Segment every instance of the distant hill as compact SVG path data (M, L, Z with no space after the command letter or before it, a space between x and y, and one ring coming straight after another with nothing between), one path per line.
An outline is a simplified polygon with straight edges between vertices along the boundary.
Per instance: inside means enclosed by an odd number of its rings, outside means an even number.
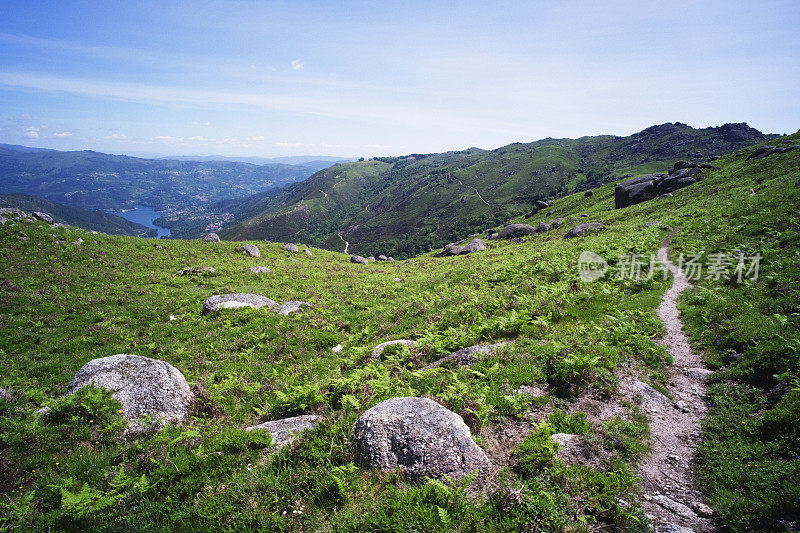
M328 156L287 156L267 158L268 157L233 157L217 155L211 155L207 156L169 156L156 158L184 161L221 161L244 162L258 165L271 164L280 164L306 166L311 165L322 165L318 170L325 168L339 162L353 161L357 158L347 158Z
M260 165L229 161L188 161L147 159L88 151L62 151L35 149L10 145L0 145L0 189L5 193L19 193L42 197L68 206L95 209L119 209L145 205L161 210L168 208L192 209L230 198L243 198L279 186L302 180L331 163L327 162L309 162L299 165L276 163Z
M99 211L65 206L42 198L21 194L0 195L0 207L14 207L27 212L39 211L47 213L57 222L90 230L98 231L103 233L143 237L154 237L157 231L147 227L127 220L116 215Z
M413 154L403 157L377 157L367 161L340 163L317 173L304 182L254 196L229 207L241 223L222 231L223 238L238 240L245 239L294 240L341 251L346 240L351 251L369 255L383 253L400 258L416 255L465 235L482 230L534 209L535 202L594 188L624 176L664 170L677 159L702 160L772 138L743 123L696 129L678 122L654 126L626 137L606 135L573 139L545 139L530 143L515 143L490 151L476 149L438 154Z

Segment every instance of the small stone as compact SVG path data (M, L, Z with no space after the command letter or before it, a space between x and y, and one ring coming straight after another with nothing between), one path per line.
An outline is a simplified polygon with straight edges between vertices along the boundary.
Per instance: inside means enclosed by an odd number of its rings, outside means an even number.
M256 266L250 268L250 271L256 274L261 274L270 273L271 271L268 267L262 266Z
M301 311L303 306L310 306L309 302L301 301L288 301L286 302L271 308L272 311L284 316L288 315L292 313Z
M334 353L338 353L342 352L343 348L343 346L342 344L338 344L332 348L331 351Z
M707 505L701 502L693 502L688 506L700 516L706 518L711 518L714 513L713 509Z
M272 443L279 449L295 440L300 434L306 430L310 430L317 426L321 420L321 417L314 415L301 415L293 417L266 422L258 425L246 428L245 431L268 431L272 438Z
M298 253L299 249L295 244L291 243L285 243L283 247L284 250L293 253Z
M403 344L409 348L413 348L415 346L416 342L412 340L399 339L385 342L379 344L374 348L372 353L372 357L376 359L380 358L384 350L389 346L397 344Z

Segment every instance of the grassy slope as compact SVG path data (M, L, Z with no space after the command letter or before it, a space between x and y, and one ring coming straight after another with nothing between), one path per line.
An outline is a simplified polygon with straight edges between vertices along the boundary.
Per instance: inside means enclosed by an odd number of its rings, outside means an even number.
M504 222L509 218L530 211L534 202L598 186L618 176L635 171L663 170L676 159L719 154L768 137L751 130L744 130L751 140L738 140L725 127L696 130L681 124L667 124L650 128L628 137L599 136L576 139L546 139L532 143L516 143L490 151L477 150L379 159L381 164L371 161L341 164L320 173L265 202L252 202L238 212L239 218L251 216L244 224L223 231L223 238L240 239L299 240L332 249L340 249L341 243L335 232L341 230L355 252L369 255L383 253L397 257L409 257L442 245L461 236ZM305 209L292 211L302 198Z
M654 219L683 229L676 241L677 249L727 247L729 237L770 251L772 270L750 288L730 287L732 303L741 289L766 307L747 308L753 327L737 335L747 341L741 361L762 361L768 368L758 376L785 370L796 377L797 363L784 363L782 347L769 348L767 317L784 321L784 341L799 329L785 304L776 312L770 290L796 295L796 226L790 206L798 205L796 193L786 191L797 179L798 152L746 163L734 157L721 161L722 170L670 198L613 211L613 185L601 187L591 199L578 194L557 201L552 216L587 214L609 226L601 233L577 240L560 239L569 226L513 244L492 241L488 251L462 257L353 265L341 254L316 249L313 257L287 254L277 245L260 243L262 259L247 258L234 251L234 243L158 242L57 230L62 241L84 236L82 247L56 247L45 224L0 226L3 258L0 269L0 384L18 397L13 404L0 400L3 526L134 529L262 528L269 530L561 530L565 525L595 524L644 529L633 465L647 440L634 406L624 418L597 425L559 414L585 393L613 398L617 374L638 370L658 386L664 354L651 340L661 330L655 314L664 282L608 279L592 283L579 282L575 266L579 252L588 248L612 260L628 253L654 254L666 231L659 226L642 227ZM530 424L530 433L502 474L500 492L472 502L459 490L436 483L406 484L400 476L366 472L355 466L347 440L357 415L384 398L402 395L429 395L466 418L480 444L491 448L497 433L510 425ZM131 352L167 360L179 368L204 398L185 427L169 429L152 438L131 442L119 439L114 404L99 393L60 398L75 371L91 358ZM755 430L782 425L761 412L767 401L784 406L772 413L797 417L796 396L768 397L735 364L717 379L750 392L733 406L747 410L751 398L764 398L748 415L746 432L712 409L705 447L737 444L769 455L772 471L787 477L796 466L786 455L796 441ZM755 490L759 476L714 479L716 469L707 452L705 474L713 505L729 525L765 524L798 509L791 493L774 493L778 506L730 506L729 491ZM260 467L265 439L239 429L254 422L305 412L325 414L325 423ZM301 315L283 317L264 311L232 310L215 317L200 317L202 299L225 291L259 292L276 300L305 299L315 306ZM592 445L610 456L599 470L566 465L556 459L547 436L558 431L585 433ZM414 370L450 351L480 341L518 340L469 369ZM710 318L726 335L739 330L728 321L714 319L727 308L697 296L686 298L687 311ZM369 362L368 351L380 341L414 337L421 345L413 354L399 350L380 362ZM215 266L217 275L192 280L174 275L183 266ZM520 385L551 384L548 395L537 399L518 391ZM765 215L788 244L760 237ZM753 231L743 231L729 221L752 211ZM273 273L259 279L247 270L252 265L268 265ZM57 416L44 420L32 411L48 402ZM712 346L700 326L691 321L699 342ZM510 488L521 490L519 501L508 497ZM346 347L340 355L329 351L338 342ZM756 198L749 198L749 188L759 181Z
M135 236L156 236L156 231L118 216L98 211L64 206L42 198L19 194L0 195L0 207L15 207L27 212L40 211L51 215L56 222L80 227L86 229L112 234Z

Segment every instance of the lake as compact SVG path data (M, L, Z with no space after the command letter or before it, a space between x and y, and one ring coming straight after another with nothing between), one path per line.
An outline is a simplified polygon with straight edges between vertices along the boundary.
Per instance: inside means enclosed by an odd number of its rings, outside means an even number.
M171 232L170 229L161 227L153 224L153 221L161 216L161 213L149 207L141 206L136 206L135 209L124 212L111 212L114 214L132 222L138 223L157 230L157 238L170 236Z

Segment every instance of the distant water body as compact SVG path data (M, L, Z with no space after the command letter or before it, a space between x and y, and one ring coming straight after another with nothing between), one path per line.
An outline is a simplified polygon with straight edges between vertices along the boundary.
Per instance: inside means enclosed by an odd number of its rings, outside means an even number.
M157 238L170 236L171 232L170 229L161 227L153 224L153 221L161 216L160 212L148 207L142 206L136 206L135 209L124 212L111 212L114 214L132 222L138 223L150 228L157 230Z

